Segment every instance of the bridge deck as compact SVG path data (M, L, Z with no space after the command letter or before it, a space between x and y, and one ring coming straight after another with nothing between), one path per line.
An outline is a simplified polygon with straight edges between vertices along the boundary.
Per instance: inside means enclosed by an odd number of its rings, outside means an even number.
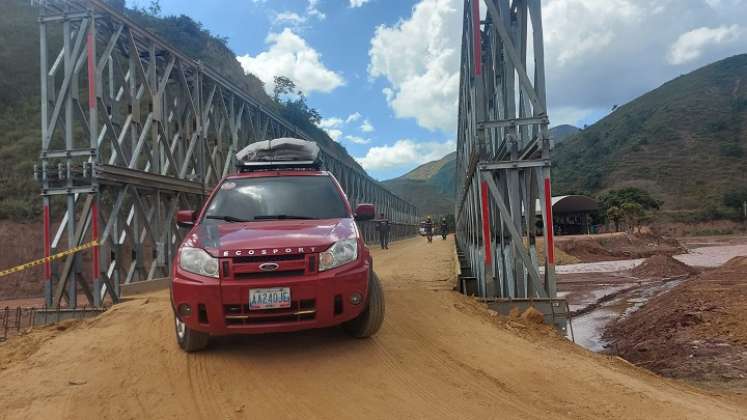
M0 345L0 419L35 418L85 419L128 418L310 418L549 418L641 418L653 414L660 418L743 418L746 407L727 398L709 395L638 370L620 361L586 352L551 334L550 329L497 321L475 302L450 290L453 280L453 239L426 244L423 238L395 242L388 252L375 251L375 264L384 284L388 304L386 322L377 336L369 340L352 340L336 329L295 334L220 339L209 351L192 355L183 354L175 343L171 313L166 292L159 292L118 305L98 319L68 325L67 330L43 329Z

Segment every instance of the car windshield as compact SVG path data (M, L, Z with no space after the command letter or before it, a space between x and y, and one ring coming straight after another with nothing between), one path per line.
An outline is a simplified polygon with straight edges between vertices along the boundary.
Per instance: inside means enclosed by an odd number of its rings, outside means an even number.
M263 177L226 180L220 187L210 203L205 216L205 220L224 222L236 222L291 219L326 219L347 217L347 212L341 195L329 176L285 176L283 177Z

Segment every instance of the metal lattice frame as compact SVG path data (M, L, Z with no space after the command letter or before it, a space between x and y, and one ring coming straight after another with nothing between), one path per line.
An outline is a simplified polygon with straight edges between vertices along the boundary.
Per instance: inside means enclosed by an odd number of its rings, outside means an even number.
M89 302L99 306L107 293L116 302L122 284L169 275L172 255L183 233L177 229L174 216L177 207L196 208L214 183L233 169L235 152L253 141L282 137L311 138L213 70L172 47L99 0L41 1L40 36L42 140L41 164L37 174L42 185L45 255L95 239L100 243L87 255L76 254L59 263L45 265L45 295L48 306L58 306L64 297L70 307L77 307L77 289L83 290ZM324 167L338 178L352 205L370 201L394 223L391 233L394 239L416 234L417 208L382 187L357 166L344 162L336 152L322 147ZM62 32L61 51L50 55L50 36ZM64 201L64 214L56 218L51 214L50 202ZM364 223L361 227L368 241L373 239L373 226ZM91 270L84 269L83 259L90 257Z
M487 15L484 21L480 21L479 0L465 0L462 48L457 157L457 182L458 188L456 209L458 249L464 265L463 274L477 281L475 293L484 298L516 299L555 298L553 232L550 199L550 172L548 122L546 101L541 6L541 0L485 0ZM545 232L544 252L538 252L537 234ZM528 71L528 57L532 58L533 76ZM541 210L541 220L536 214Z

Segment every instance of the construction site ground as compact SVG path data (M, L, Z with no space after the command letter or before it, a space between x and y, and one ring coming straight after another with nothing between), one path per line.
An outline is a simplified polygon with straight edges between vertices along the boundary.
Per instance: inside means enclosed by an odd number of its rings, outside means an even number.
M743 395L722 391L703 391L678 381L665 379L615 357L595 354L572 344L548 327L499 317L471 299L451 291L454 280L453 243L451 239L428 244L421 237L394 243L388 251L375 251L375 266L384 284L387 302L387 318L380 332L372 339L356 340L335 329L288 334L217 339L207 351L190 355L180 351L174 339L173 320L166 291L135 298L116 306L98 318L39 329L0 345L0 419L124 419L355 418L359 419L426 418L477 418L644 419L747 418L747 402Z
M688 248L688 253L671 257L663 253L644 259L600 262L559 267L558 286L559 294L567 299L574 315L573 324L576 342L591 350L618 355L635 364L669 377L681 379L709 388L727 389L744 394L747 390L747 328L747 264L741 255L747 255L746 238L742 236L717 236L713 237L683 238L678 241Z
M747 257L736 257L719 268L707 270L701 274L687 279L666 292L654 297L638 310L612 323L605 333L605 338L615 353L634 363L670 377L686 379L709 387L747 390Z

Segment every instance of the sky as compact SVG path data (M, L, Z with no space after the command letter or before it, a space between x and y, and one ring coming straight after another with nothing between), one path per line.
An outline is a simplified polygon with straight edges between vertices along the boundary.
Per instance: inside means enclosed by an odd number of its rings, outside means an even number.
M375 179L390 179L455 150L463 0L160 0L161 15L189 15L215 34L228 38L228 44L245 70L261 78L270 91L274 75L284 75L294 80L323 118L320 126L347 149ZM747 0L542 0L550 125L571 124L578 126L590 124L605 116L614 105L621 105L675 77L731 55L747 53ZM128 0L129 5L147 6L151 0Z

